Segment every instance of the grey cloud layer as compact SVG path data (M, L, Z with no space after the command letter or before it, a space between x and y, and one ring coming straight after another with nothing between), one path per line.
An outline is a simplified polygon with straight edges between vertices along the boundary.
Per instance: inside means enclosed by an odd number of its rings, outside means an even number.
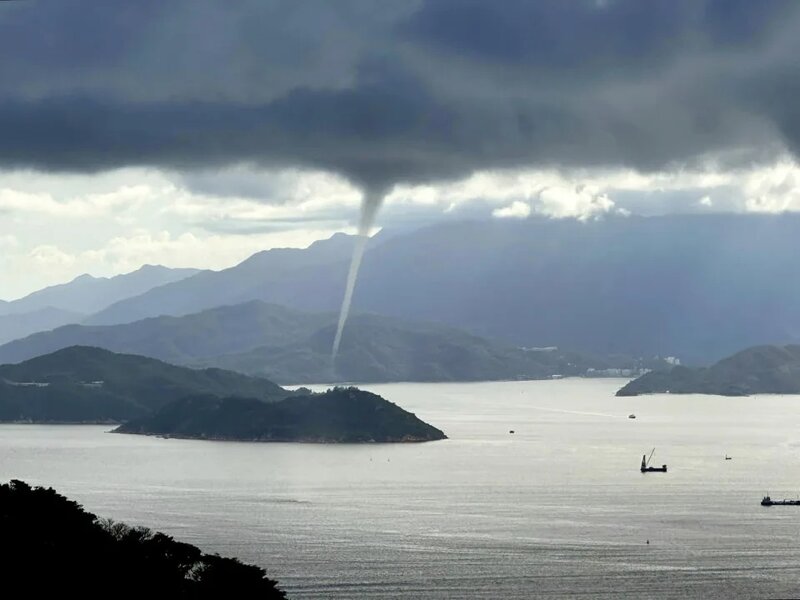
M711 152L745 161L768 157L786 147L800 153L800 67L800 1L692 0L521 1L433 0L425 2L320 1L230 2L189 1L118 3L66 0L59 2L2 3L0 11L0 166L88 172L133 164L190 169L246 162L271 166L300 166L333 170L375 190L396 182L456 177L484 167L625 165L647 170L689 162Z

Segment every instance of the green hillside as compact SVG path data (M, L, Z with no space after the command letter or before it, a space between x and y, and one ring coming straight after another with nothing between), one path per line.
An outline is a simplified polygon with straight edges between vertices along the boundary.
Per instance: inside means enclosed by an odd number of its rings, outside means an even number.
M655 371L648 373L629 383L617 392L617 396L630 396L661 393L684 394L706 394L736 396L759 394L800 394L800 346L796 345L786 346L758 346L746 349L706 368L675 367L668 371Z
M468 381L547 378L554 375L571 376L586 375L591 368L600 371L610 368L637 369L643 366L663 366L658 360L643 363L630 357L596 357L560 351L556 349L528 350L484 338L441 324L406 320L370 314L352 314L345 329L339 354L334 365L330 354L338 315L334 313L311 313L257 301L221 307L181 317L159 317L128 324L108 326L72 325L37 334L0 346L0 362L17 362L73 345L97 346L116 352L139 354L173 363L196 367L218 367L267 378L282 384L347 381L370 382L403 381Z
M196 370L172 365L146 357L113 353L99 348L74 346L17 364L0 365L0 421L81 422L122 421L147 414L170 402L190 394L235 395L272 401L284 398L290 393L270 381L219 369Z

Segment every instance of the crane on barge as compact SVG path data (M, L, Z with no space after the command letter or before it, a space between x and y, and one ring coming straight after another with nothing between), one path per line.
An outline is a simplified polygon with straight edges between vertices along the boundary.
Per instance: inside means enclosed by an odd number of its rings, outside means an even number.
M667 472L667 465L665 464L660 467L650 466L650 462L655 452L655 447L651 452L649 458L645 455L642 456L642 460L640 470L642 473L653 472Z

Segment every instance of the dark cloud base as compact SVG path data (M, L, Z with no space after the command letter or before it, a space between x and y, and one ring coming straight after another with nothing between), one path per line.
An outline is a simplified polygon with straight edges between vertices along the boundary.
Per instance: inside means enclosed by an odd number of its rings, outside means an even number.
M795 66L800 44L800 3L792 1L705 0L509 1L445 0L394 4L391 8L372 2L198 2L142 3L140 10L109 10L107 4L74 0L56 4L32 2L0 5L0 167L89 172L131 165L192 169L239 163L319 168L341 173L361 186L380 191L395 182L453 178L484 168L524 166L629 166L646 171L686 164L708 154L733 152L747 160L768 158L781 149L800 150L800 70Z

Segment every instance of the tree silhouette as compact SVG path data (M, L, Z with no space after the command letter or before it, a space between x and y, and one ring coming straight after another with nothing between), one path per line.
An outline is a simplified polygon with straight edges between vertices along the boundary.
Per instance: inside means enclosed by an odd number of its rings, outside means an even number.
M138 596L195 599L234 597L243 598L284 599L285 595L260 567L245 564L235 559L205 554L193 545L176 541L170 536L141 527L133 527L108 519L99 519L51 488L33 487L22 481L14 480L0 486L0 573L4 591L24 590L27 597L70 596L76 594L83 597Z

